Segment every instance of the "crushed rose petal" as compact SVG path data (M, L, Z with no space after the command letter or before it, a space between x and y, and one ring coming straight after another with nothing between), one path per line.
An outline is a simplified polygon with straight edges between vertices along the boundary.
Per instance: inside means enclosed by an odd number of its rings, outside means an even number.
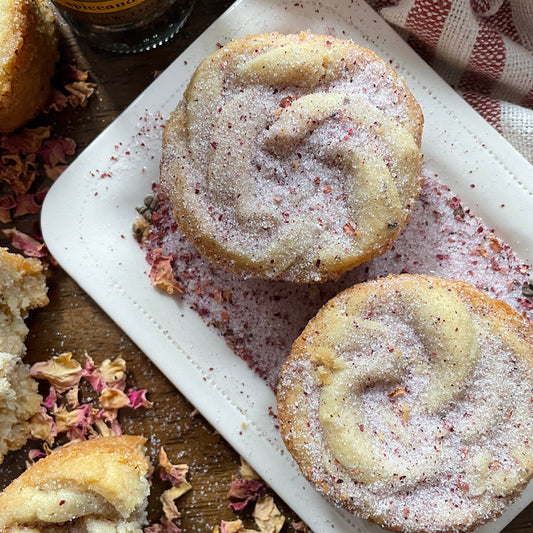
M347 222L349 223L347 223L343 225L343 229L344 233L345 233L352 236L358 236L359 234L359 232L353 227L351 223Z
M162 255L161 250L154 250L151 267L150 278L152 285L157 286L164 290L170 294L179 293L183 293L184 289L182 283L176 279L172 269L173 259L171 256L166 257Z

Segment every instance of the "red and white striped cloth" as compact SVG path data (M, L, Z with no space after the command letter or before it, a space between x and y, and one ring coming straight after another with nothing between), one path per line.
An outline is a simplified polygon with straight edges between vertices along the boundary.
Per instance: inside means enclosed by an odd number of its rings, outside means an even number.
M429 64L449 84L520 152L533 164L533 0L367 0Z

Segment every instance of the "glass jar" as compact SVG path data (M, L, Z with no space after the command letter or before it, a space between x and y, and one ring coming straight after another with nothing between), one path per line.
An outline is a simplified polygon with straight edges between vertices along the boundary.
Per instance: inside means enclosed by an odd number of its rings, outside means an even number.
M168 41L179 31L188 17L194 5L194 0L52 0L59 12L78 35L96 47L113 52L126 53L138 52L151 49Z

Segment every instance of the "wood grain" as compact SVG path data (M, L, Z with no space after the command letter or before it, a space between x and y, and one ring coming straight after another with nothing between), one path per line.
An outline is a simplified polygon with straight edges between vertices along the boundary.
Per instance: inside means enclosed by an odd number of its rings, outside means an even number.
M87 351L97 362L120 355L126 360L130 383L138 388L147 388L154 405L152 409L127 412L121 419L124 433L148 435L150 454L155 458L163 445L172 461L188 463L191 469L189 478L194 488L177 502L182 515L178 523L184 532L209 532L222 520L233 520L238 516L228 508L227 492L233 476L238 472L239 458L237 454L131 341L61 268L50 268L49 287L50 305L32 313L29 320L30 332L27 341L28 353L26 359L28 363L45 360L52 356L71 350L80 360ZM90 70L92 79L97 85L97 93L87 108L54 113L39 118L37 123L51 124L55 134L75 139L79 153L139 95L153 80L157 72L164 69L230 5L230 1L198 0L190 18L176 38L166 45L152 51L133 55L116 55L91 49L82 40L78 41L65 24L61 24L61 62L75 64L81 69ZM0 468L0 485L4 486L24 469L29 445L22 450L9 454ZM508 533L533 532L533 504L504 530ZM151 520L159 519L160 507L157 499L162 487L155 483L149 511ZM16 221L16 227L31 234L39 215L30 215ZM276 501L291 522L299 520L276 496ZM9 245L3 237L1 245Z

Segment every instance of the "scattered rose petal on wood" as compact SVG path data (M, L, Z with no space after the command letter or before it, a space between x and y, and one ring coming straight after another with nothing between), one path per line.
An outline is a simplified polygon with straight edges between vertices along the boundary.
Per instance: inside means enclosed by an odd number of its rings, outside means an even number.
M44 140L49 138L51 134L51 126L42 126L35 128L25 128L16 133L11 133L3 134L0 143L1 148L12 154L19 154L26 155L38 153Z
M20 231L13 228L11 229L2 229L3 234L11 239L11 244L16 248L24 252L25 255L30 257L43 258L47 257L49 253L44 243L40 243L35 239Z
M71 156L75 154L76 147L76 143L73 139L58 137L60 138L51 139L44 141L40 151L39 152L45 164L54 167L60 163L65 164L67 155Z
M109 388L105 388L101 393L99 398L100 403L104 409L110 411L119 409L123 407L129 406L129 398L123 391L116 389Z
M126 361L121 357L119 356L114 359L105 359L99 367L99 372L108 387L119 389L123 391L125 387L126 377L125 371L126 369Z
M135 410L141 407L150 408L154 405L146 398L147 390L145 389L138 390L130 389L127 394L129 399L129 406Z
M60 393L66 392L70 388L78 384L82 376L82 368L79 362L72 358L72 353L69 352L52 358L48 361L35 363L30 370L30 375L35 378L45 380L49 382Z
M282 528L285 521L285 517L280 512L274 502L274 500L271 496L266 495L257 502L253 513L254 520L262 533L278 533Z
M188 465L184 464L175 465L170 462L167 455L165 450L161 448L159 456L160 475L160 479L168 481L174 486L179 485L184 482L185 482L187 473L189 468Z

